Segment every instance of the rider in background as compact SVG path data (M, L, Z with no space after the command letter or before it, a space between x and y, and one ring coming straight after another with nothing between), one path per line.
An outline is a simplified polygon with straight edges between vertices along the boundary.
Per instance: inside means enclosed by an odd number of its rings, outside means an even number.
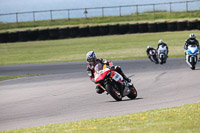
M95 82L94 79L95 78L94 75L95 70L94 69L95 67L98 63L105 64L111 68L112 69L116 71L120 74L121 74L125 81L126 80L127 82L131 82L131 80L127 77L125 75L122 71L120 67L121 66L114 66L112 62L110 61L105 60L101 58L97 58L95 53L93 52L95 51L89 51L86 55L86 59L88 64L87 69L87 71L91 81ZM101 88L100 84L97 84L96 88L96 92L99 94L103 93L105 91Z
M165 44L163 40L159 40L158 42L157 51L160 45L162 45L166 46L167 50L167 58L168 56L168 52L169 52L167 44L166 43Z
M194 33L192 33L188 36L190 37L185 41L184 49L187 50L188 49L188 45L192 44L197 45L197 46L199 50L199 43L197 39L196 41L196 37Z
M146 52L148 57L151 61L152 63L153 61L150 57L150 53L148 53L152 50L155 50L157 53L156 49L152 48L149 44L149 46L147 46L147 48Z

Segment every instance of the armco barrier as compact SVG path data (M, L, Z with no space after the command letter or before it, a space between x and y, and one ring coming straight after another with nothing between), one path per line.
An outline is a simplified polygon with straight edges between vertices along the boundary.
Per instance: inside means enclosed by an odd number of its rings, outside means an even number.
M183 21L181 22L177 22L177 30L180 31L187 30L187 21Z
M64 28L59 28L59 37L60 39L69 38L69 28L67 27L62 27Z
M148 23L148 31L151 32L157 32L158 31L157 28L157 23Z
M114 25L109 25L109 35L112 35L119 34L119 24L112 24Z
M90 36L96 36L101 35L99 30L99 26L90 26L89 28L89 32Z
M200 20L193 20L195 21L169 22L163 22L147 23L143 23L137 24L139 23L121 24L100 25L95 26L91 26L77 27L79 26L71 27L55 28L47 29L25 30L27 31L10 32L0 33L0 43L14 42L21 41L27 41L57 39L71 38L80 37L94 36L105 35L128 34L126 33L139 33L154 32L173 31L192 30L196 29L200 29Z
M12 32L8 33L8 38L9 42L15 42L19 41L19 37L18 32Z
M198 20L197 23L197 29L200 30L200 20Z
M169 22L168 24L167 22L168 31L176 31L177 29L177 22Z
M3 32L5 33L1 33L0 36L0 41L1 43L5 43L9 42L8 38L9 40L9 33L7 32Z
M48 40L49 38L49 29L40 29L38 32L38 40Z
M59 29L57 28L52 28L54 29L49 29L49 39L58 39L59 37Z
M76 27L70 27L69 30L69 37L73 38L78 37L80 36L79 27L78 26Z
M18 38L20 42L22 42L30 40L28 33L28 30L24 30L26 31L19 31L18 34Z
M143 24L139 24L138 29L139 29L138 32L143 33L149 32L148 31L148 24L146 23L141 23Z
M29 29L28 34L30 41L33 41L38 39L39 31L40 30L36 29L34 30L30 30Z
M167 23L165 22L158 22L157 24L157 28L158 32L168 31Z
M129 24L129 33L138 33L139 29L139 25L138 27L139 24Z
M109 33L109 25L102 25L100 26L99 27L99 31L101 35L108 35Z
M194 21L188 21L187 26L189 31L190 30L197 29L197 21L196 20Z
M120 34L124 34L129 33L129 24L119 24L119 32Z
M83 26L85 27L80 27L79 30L80 37L86 37L90 36L89 31L89 26Z

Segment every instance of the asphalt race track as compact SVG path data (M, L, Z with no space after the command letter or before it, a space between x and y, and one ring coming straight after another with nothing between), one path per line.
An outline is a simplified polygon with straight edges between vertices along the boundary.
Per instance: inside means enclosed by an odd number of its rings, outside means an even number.
M40 76L21 78L4 81L0 81L0 131L12 129L38 126L80 120L84 120L93 118L97 118L109 116L113 116L150 110L176 106L186 104L200 102L200 64L197 64L196 70L191 70L183 58L169 58L166 64L162 65L158 65L151 63L148 59L134 60L127 60L113 61L115 65L120 65L126 74L130 76L138 92L138 97L134 100L130 100L125 96L121 102L116 102L111 96L104 94L99 95L95 91L95 84L90 81L86 71L86 62L62 63L44 64L22 65L0 66L0 74L3 75L40 74L45 74Z

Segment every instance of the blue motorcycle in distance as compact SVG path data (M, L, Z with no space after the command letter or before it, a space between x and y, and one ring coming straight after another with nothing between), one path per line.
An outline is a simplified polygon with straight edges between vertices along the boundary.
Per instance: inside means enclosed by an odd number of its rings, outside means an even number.
M199 57L199 50L197 46L195 45L189 45L187 50L185 50L186 56L185 54L186 58L186 62L190 67L192 70L195 70L195 67L198 61Z

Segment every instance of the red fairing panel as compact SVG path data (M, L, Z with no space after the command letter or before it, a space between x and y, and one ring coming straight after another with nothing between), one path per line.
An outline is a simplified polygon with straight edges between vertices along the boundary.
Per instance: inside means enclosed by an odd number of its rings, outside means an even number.
M104 79L107 74L112 70L108 69L104 69L104 71L102 71L102 73L97 74L95 77L95 82L97 82Z

